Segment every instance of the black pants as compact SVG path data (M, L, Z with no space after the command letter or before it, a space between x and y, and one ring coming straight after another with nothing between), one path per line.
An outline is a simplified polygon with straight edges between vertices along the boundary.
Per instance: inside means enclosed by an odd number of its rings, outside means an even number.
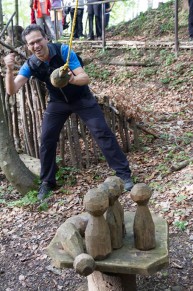
M193 37L193 0L189 0L189 12L188 25L189 35L192 39Z
M79 38L79 37L83 36L83 15L84 9L82 8L78 8L77 12L77 16L75 24L74 35L75 38ZM70 14L71 16L71 23L73 20L75 10L75 8L71 8Z
M102 17L101 4L94 4L92 5L88 5L88 10L89 28L89 36L90 38L94 38L93 21L95 17L96 34L97 37L101 37L102 35Z
M51 102L49 103L45 112L42 124L42 129L40 153L41 169L40 177L42 181L48 182L52 185L56 184L55 176L56 172L56 153L57 143L59 139L59 136L65 122L71 113L75 113L79 115L90 131L93 137L97 143L108 163L111 168L116 171L117 176L123 179L127 179L130 177L131 173L128 162L117 141L115 135L111 131L106 122L102 112L94 97L87 99L80 99L72 104L69 104L61 102Z

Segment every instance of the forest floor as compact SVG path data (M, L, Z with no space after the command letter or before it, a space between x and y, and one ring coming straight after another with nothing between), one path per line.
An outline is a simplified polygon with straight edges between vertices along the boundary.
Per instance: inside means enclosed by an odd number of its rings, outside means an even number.
M152 50L141 49L137 50L114 49L103 52L99 49L89 49L85 47L82 52L82 56L94 60L85 67L91 78L91 87L97 96L108 95L114 103L124 110L128 116L135 116L148 131L153 131L159 138L155 138L151 135L140 131L140 150L132 149L127 155L131 166L134 183L144 182L152 188L153 194L149 204L150 210L167 220L169 227L169 266L151 276L137 276L138 290L167 290L186 291L193 290L193 166L191 161L193 154L193 122L192 118L193 106L193 96L192 92L193 78L193 55L191 50L180 50L177 58L172 48L159 48ZM53 267L45 250L58 228L66 219L83 211L83 196L90 188L103 182L112 172L104 161L90 168L76 173L76 184L72 186L66 185L53 193L46 202L49 208L40 211L39 204L35 203L29 206L19 207L9 204L21 197L8 182L1 171L0 176L0 215L1 219L0 230L0 291L51 291L56 290L87 291L86 278L79 276L72 270L68 269L60 270ZM104 60L110 60L147 63L155 64L152 66L123 66L104 64ZM131 201L129 193L125 193L119 198L125 210L136 211L136 205ZM134 36L127 36L125 31L124 39L134 40L147 39L148 37L141 34ZM114 35L110 31L106 38L113 39L123 39L123 36ZM171 35L158 35L157 39L171 40ZM180 167L180 162L186 162L186 166ZM130 130L132 143L132 130ZM176 164L178 168L174 170Z

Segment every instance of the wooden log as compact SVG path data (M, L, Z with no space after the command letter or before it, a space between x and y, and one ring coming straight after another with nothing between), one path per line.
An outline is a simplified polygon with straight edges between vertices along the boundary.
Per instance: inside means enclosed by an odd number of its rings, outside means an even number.
M76 159L76 163L78 168L82 168L82 158L80 145L79 141L78 124L77 115L73 113L72 115L71 113L71 130L73 133L74 141L73 139L74 143L74 147Z
M0 73L0 94L1 92L0 97L2 103L4 116L5 116L5 120L8 121L8 118L6 108L5 96L6 96L4 81L4 79L2 75Z
M128 149L125 137L124 130L124 117L122 113L120 116L119 114L118 122L119 128L119 132L121 139L123 147L123 151L126 152L128 151Z
M23 136L24 140L24 146L26 149L27 154L32 155L34 149L33 148L31 143L29 130L28 126L28 122L26 113L25 102L25 88L23 87L21 88L20 103L20 111L22 119Z
M40 100L42 111L43 112L46 108L45 93L43 95L41 87L41 82L37 79L36 78L32 78L32 82L34 82L37 92L39 100Z
M37 138L38 152L39 150L40 141L41 131L41 127L43 115L43 111L45 110L42 106L41 99L37 90L37 88L35 80L32 78L29 83L30 85L30 89L32 97L33 108L36 114L35 113L36 121L36 132Z
M84 123L83 124L82 120L80 120L80 130L82 139L84 143L85 152L86 164L86 168L89 168L90 164L90 160L89 149L88 141L86 137L86 129Z
M64 127L63 127L60 134L59 141L59 148L60 156L62 160L62 164L65 165L65 160L64 156L65 152L65 132Z
M113 133L115 134L116 119L116 114L114 110L111 108L114 108L114 104L113 103L110 105L111 113L111 117L112 127L111 128Z
M171 172L177 171L182 169L189 165L189 164L193 162L193 158L189 158L188 160L184 161L181 162L177 164L173 164L171 167Z
M72 165L75 167L77 166L77 163L75 157L75 153L73 141L71 129L70 125L70 121L68 119L65 124L66 125L67 133L69 144L69 150L71 158Z
M134 118L130 118L129 121L130 126L133 131L134 140L134 144L137 150L138 149L139 149L140 146L139 141L139 133L137 127L136 122Z
M137 123L136 122L136 127L141 130L148 134L152 135L154 138L159 138L159 135L156 133L152 131L154 130L149 129L145 126L141 124Z
M13 97L12 108L12 117L13 131L15 147L17 151L20 151L21 149L21 142L19 132L19 127L18 116L17 105L16 96L15 93Z
M26 94L27 100L27 102L31 116L32 120L31 137L31 141L30 139L31 145L31 149L32 147L35 153L31 155L37 157L39 156L39 149L37 141L37 137L36 124L37 124L36 120L36 116L34 112L32 99L31 97L31 93L29 83L28 81L25 85Z
M104 96L103 101L103 110L105 118L106 121L109 127L111 128L111 120L110 111L109 98L108 96Z
M155 226L150 212L147 204L152 194L152 192L150 188L144 183L137 183L139 184L135 184L130 193L131 197L137 204L137 208L134 220L133 230L134 234L135 247L140 250L146 251L152 249L156 247L155 236Z
M5 103L6 105L7 118L8 118L7 122L8 122L9 133L14 143L13 134L13 126L12 119L11 108L10 104L11 102L12 96L10 96L10 95L6 93Z
M142 63L140 62L136 62L120 61L102 61L103 64L105 64L119 66L138 66L147 67L156 66L160 66L160 63L150 63L146 62Z
M126 152L130 152L129 151L131 148L130 138L130 134L128 133L130 133L127 121L127 119L124 115L123 120L123 124L125 139Z
M92 155L93 153L92 158L93 158L95 163L97 163L99 159L99 149L97 144L94 138L91 136L91 143L93 151Z

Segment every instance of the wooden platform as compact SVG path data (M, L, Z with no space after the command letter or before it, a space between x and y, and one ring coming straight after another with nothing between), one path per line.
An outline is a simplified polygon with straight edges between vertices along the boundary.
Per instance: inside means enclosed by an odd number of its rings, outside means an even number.
M96 261L96 270L109 273L130 274L150 275L168 266L169 262L168 251L168 227L167 223L164 219L153 214L152 215L155 224L156 236L156 248L152 250L148 251L142 251L138 250L134 247L133 226L134 212L125 212L125 221L127 234L124 240L124 244L122 248L117 250L114 250L107 259L100 261ZM73 259L69 255L65 253L59 240L55 239L50 244L47 248L47 254L51 257L53 265L58 268L73 268Z

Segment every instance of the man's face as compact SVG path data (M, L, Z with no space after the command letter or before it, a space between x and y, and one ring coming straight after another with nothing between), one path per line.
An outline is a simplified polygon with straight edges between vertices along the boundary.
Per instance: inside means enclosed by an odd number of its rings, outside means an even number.
M47 47L48 40L42 36L41 32L39 31L33 31L27 35L26 36L26 40L28 48L32 53L36 55L36 57L40 59L41 60L46 60L48 57L49 53L48 46Z

